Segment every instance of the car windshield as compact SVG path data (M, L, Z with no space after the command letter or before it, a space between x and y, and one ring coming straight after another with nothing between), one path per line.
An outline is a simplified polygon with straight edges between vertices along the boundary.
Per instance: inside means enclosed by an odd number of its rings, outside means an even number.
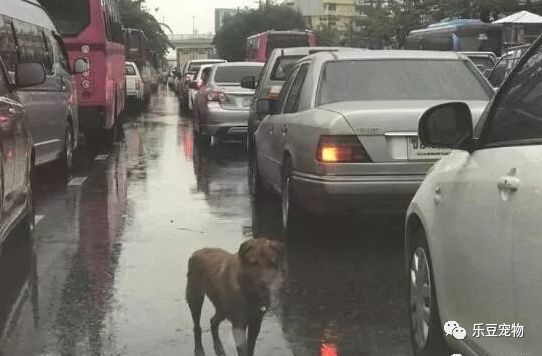
M469 58L471 59L471 60L482 73L486 70L491 69L495 66L495 63L492 58L486 57L480 57L474 56Z
M136 71L133 65L126 65L125 68L125 74L129 76L134 76L136 75Z
M223 67L218 67L214 76L214 81L217 83L240 83L243 77L248 76L252 76L256 78L259 78L262 68L262 66L225 66Z
M301 56L288 56L286 57L280 57L278 58L271 74L270 79L276 81L285 81L289 73L297 61L303 57Z
M59 32L64 36L68 37L77 35L89 25L90 21L90 13L89 0L39 0L43 7L46 8L48 12L51 16Z
M397 60L351 60L330 62L325 65L322 75L319 93L319 104L323 105L336 102L382 100L489 100L491 93L490 88L482 83L482 79L472 66L467 61L455 60L429 60L399 59Z

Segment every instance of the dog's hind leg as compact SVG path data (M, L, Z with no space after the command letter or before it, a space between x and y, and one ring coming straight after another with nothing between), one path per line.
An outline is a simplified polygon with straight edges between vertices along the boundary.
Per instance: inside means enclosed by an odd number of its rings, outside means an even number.
M220 323L225 319L217 310L217 312L213 317L211 320L211 331L213 339L213 343L216 355L219 356L226 356L225 351L222 343L219 336L219 329Z
M186 299L191 311L194 327L195 353L196 356L203 356L205 355L202 343L202 330L200 324L201 314L205 293L201 282L201 278L197 278L189 268L187 279L188 279L186 290Z

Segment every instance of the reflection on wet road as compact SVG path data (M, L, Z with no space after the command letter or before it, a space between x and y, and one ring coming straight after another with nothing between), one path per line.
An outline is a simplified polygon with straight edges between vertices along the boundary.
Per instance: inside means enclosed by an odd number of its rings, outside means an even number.
M243 241L253 236L281 239L280 208L275 200L252 203L248 194L246 154L241 144L224 144L202 151L194 144L190 118L180 115L175 97L164 91L152 101L150 109L125 125L125 139L108 155L82 164L77 175L83 178L67 188L47 182L47 174L42 174L36 199L38 222L32 236L13 235L3 248L0 263L0 355L193 355L193 324L185 299L187 260L194 251L204 247L218 247L235 252ZM272 311L266 314L256 348L256 355L320 355L326 350L343 355L410 356L401 241L402 217L378 217L347 221L311 221L305 232L288 245L283 288ZM210 303L205 303L202 318L204 347L208 355L214 355L208 321L214 312ZM219 331L228 355L236 355L230 327L226 322Z

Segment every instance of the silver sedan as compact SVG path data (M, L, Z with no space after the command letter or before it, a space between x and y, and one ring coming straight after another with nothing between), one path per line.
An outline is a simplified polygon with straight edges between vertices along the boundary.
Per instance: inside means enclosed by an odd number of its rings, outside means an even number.
M246 89L241 87L242 77L249 76L259 77L264 64L251 62L240 62L219 64L203 70L201 82L194 83L194 89L198 90L195 96L194 108L195 124L195 129L201 143L206 144L212 142L212 138L217 138L237 136L246 136L247 132L248 120L250 106L254 93L254 89Z
M305 57L296 64L283 88L278 101L261 100L258 104L258 112L268 115L262 122L255 134L256 149L251 160L251 188L256 197L270 188L282 196L283 226L287 230L296 225L300 212L318 213L341 213L405 211L409 202L434 162L448 153L448 151L423 147L417 137L418 121L423 112L434 105L450 101L466 101L477 120L493 95L492 87L471 62L462 55L450 52L401 51L351 51L347 52L324 52Z

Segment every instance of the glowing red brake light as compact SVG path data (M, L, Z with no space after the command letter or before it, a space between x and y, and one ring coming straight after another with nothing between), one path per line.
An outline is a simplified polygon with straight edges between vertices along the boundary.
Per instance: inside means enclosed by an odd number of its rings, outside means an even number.
M325 163L336 163L359 162L372 162L369 156L362 145L359 141L356 136L350 135L340 135L334 136L328 135L320 136L320 139L317 151L317 161Z

